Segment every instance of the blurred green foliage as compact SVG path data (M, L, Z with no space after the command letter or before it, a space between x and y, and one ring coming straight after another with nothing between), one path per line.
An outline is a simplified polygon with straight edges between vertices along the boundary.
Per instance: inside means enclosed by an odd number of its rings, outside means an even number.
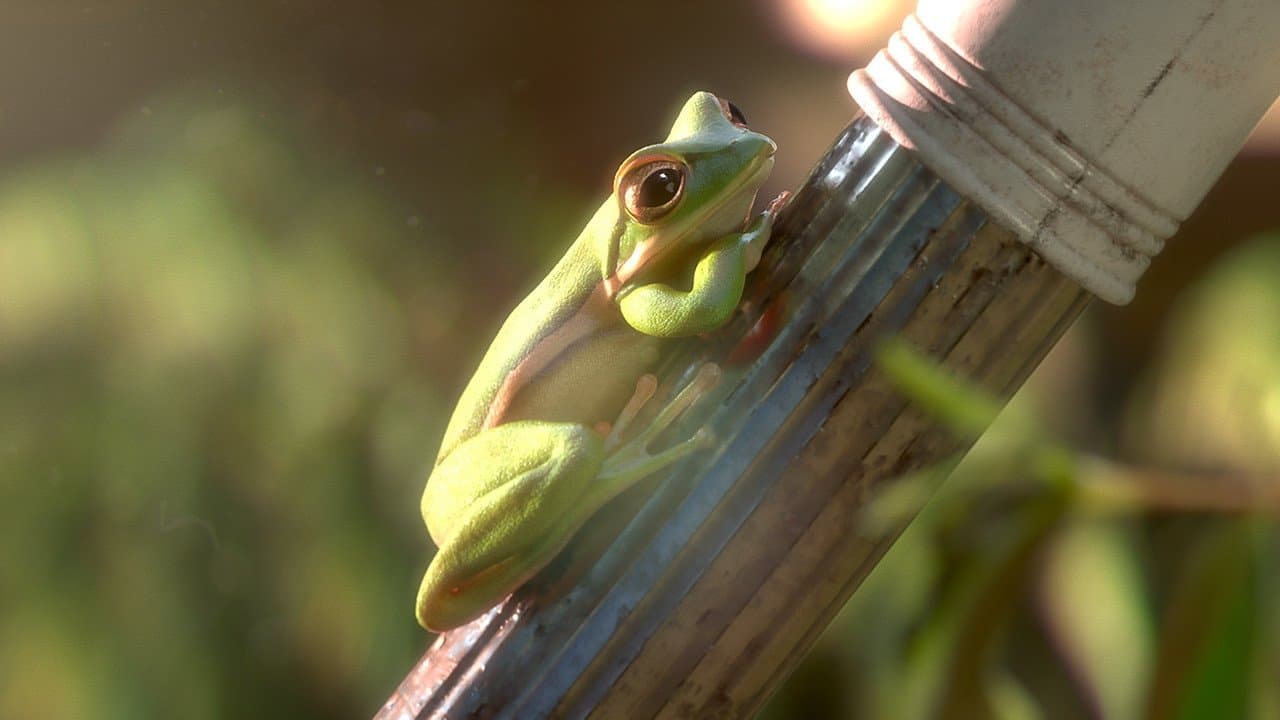
M1129 415L1128 444L1131 453L1150 462L1214 470L1229 469L1261 475L1280 475L1280 235L1262 236L1222 257L1199 283L1182 296L1175 305L1154 369Z
M430 547L416 512L417 496L448 406L438 383L456 354L448 339L459 323L456 272L425 236L429 230L373 183L377 173L314 154L285 117L226 100L214 104L180 96L152 106L92 153L41 162L0 180L0 589L0 718L346 716L370 715L428 640L412 621L412 598Z
M377 168L363 167L267 104L200 93L152 103L92 151L69 151L0 177L0 718L365 717L385 698L428 641L412 622L411 601L431 547L415 510L424 474L460 381L519 290L492 276L515 276L482 250L447 241L416 204L394 197ZM1051 359L934 496L949 466L897 483L874 505L865 522L899 524L925 506L767 714L772 717L1280 717L1277 546L1270 520L1161 514L1091 490L1125 475L1056 439L1062 425L1119 426L1122 421L1081 399L1103 391ZM1095 449L1147 467L1272 478L1280 464L1280 239L1263 237L1224 259L1170 316L1163 353L1124 412L1124 443ZM901 385L962 431L982 427L992 411L986 399L901 355L886 361ZM553 207L510 208L509 254L540 264L586 200L567 195ZM494 197L526 181L515 164L491 172ZM1078 362L1103 352L1079 331L1062 346Z

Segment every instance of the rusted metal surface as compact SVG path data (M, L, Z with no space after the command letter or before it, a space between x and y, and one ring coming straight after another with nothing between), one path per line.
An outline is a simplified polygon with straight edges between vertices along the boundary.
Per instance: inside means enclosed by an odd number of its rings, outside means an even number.
M738 355L759 316L774 318L776 337L748 340L759 356L728 373L723 402L690 421L711 427L719 444L631 495L640 510L608 511L573 547L589 547L596 534L613 541L598 555L584 551L480 621L454 632L425 656L379 717L746 717L753 713L797 662L900 531L860 527L859 511L885 482L951 457L965 443L911 407L876 370L871 357L879 340L899 334L962 376L1004 398L1011 394L1088 300L1087 295L942 182L870 122L861 118L843 134L780 218L777 234L748 292L747 311L716 336L692 344L669 364L666 377L677 378L702 362Z

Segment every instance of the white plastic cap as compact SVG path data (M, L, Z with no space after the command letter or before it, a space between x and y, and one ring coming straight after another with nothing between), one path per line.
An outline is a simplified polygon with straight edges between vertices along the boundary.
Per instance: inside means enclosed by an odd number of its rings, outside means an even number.
M864 111L903 145L918 151L925 163L1066 274L1104 300L1121 304L1132 299L1135 282L1178 225L1198 204L1280 92L1280 0L921 0L916 12L865 69L852 73L848 88Z

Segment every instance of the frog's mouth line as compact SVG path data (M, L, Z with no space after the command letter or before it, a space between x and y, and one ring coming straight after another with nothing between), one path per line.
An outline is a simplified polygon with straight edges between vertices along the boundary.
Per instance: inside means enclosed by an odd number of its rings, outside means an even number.
M656 233L638 245L627 259L615 267L613 274L604 280L604 288L608 297L615 298L634 277L646 268L658 262L675 248L681 246L692 229L697 227L707 218L715 214L744 188L754 183L758 188L772 170L774 152L757 157L753 162L755 166L736 184L723 194L720 202L707 205L702 212L692 215L678 226ZM742 222L743 229L751 217L755 203L753 199ZM614 243L620 242L620 232Z

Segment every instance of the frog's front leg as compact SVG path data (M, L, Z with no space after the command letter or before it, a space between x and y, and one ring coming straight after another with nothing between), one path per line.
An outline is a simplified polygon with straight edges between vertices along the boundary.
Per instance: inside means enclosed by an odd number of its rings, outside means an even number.
M771 234L774 217L790 195L784 192L772 201L747 230L727 236L715 242L697 263L691 288L687 291L678 290L663 283L646 284L624 290L618 301L621 313L628 324L643 333L659 337L689 336L715 329L726 322L740 302L745 283L745 275L754 269Z

